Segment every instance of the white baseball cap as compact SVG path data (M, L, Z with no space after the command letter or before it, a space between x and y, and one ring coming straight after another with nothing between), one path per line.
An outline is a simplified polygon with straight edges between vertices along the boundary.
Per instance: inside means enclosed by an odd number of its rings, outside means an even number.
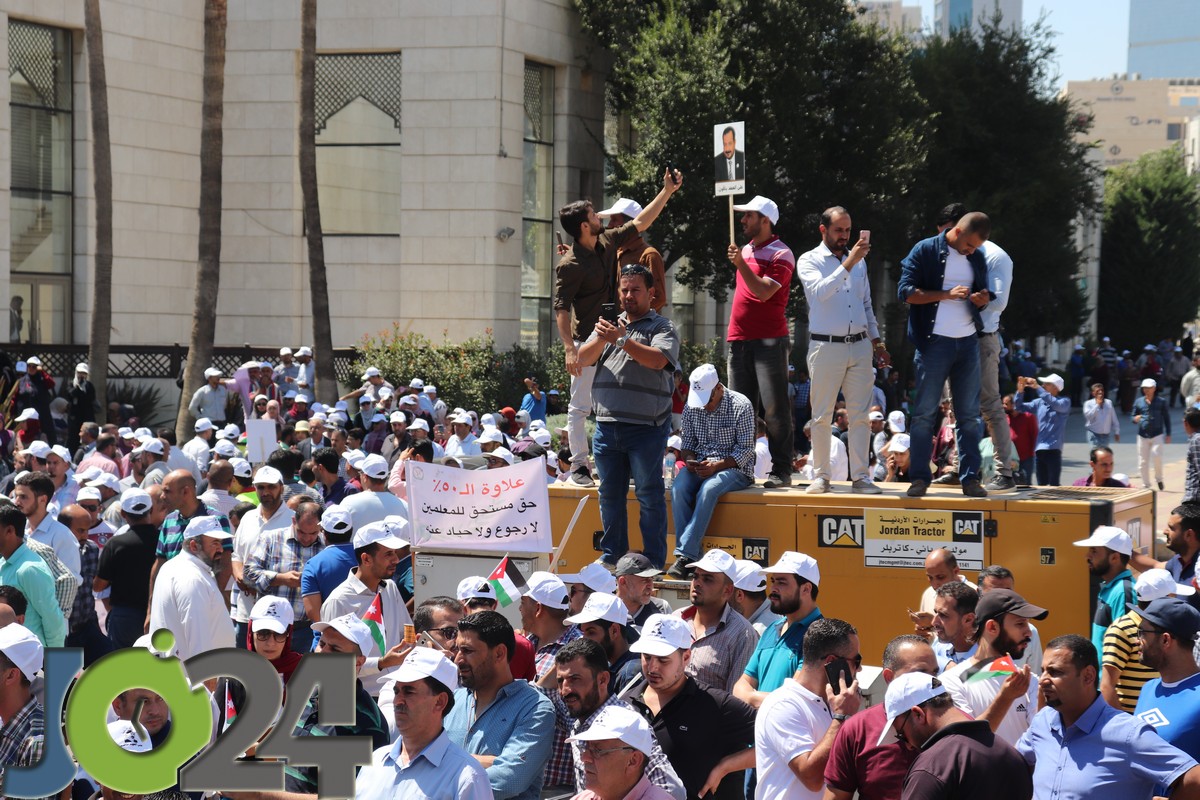
M631 219L635 218L642 213L643 207L635 201L625 198L619 198L613 205L606 209L596 212L598 217L605 218L618 214L623 215Z
M888 414L887 421L895 433L900 433L906 431L906 419L903 411L895 410Z
M585 565L578 573L558 575L564 584L571 584L578 583L586 586L595 592L614 593L617 587L617 582L613 574L600 564L592 562Z
M299 404L308 404L311 398L304 394L298 394L294 399L294 403Z
M344 456L348 466L356 470L360 470L361 464L366 460L366 455L363 451L355 449L345 451Z
M184 540L206 536L216 539L232 539L232 535L225 531L217 517L213 516L196 516L188 523L183 534Z
M709 401L713 390L719 381L719 377L716 368L711 364L704 364L694 369L689 378L690 388L687 400L688 406L692 408L703 408Z
M49 456L52 451L50 446L45 441L39 440L34 440L26 449L26 453L33 457L43 461Z
M588 597L584 606L579 613L565 618L566 622L578 625L602 620L624 626L631 622L631 617L623 601L611 593L595 592Z
M878 411L871 411L868 417L869 421L884 421L885 417L883 413Z
M217 442L213 449L217 456L228 459L237 457L239 452L236 445L232 442L226 439L222 439Z
M93 487L105 487L116 493L121 494L122 488L118 478L110 473L103 473L94 479L87 482L86 486Z
M75 371L78 373L90 374L89 365L85 362L81 362L76 364Z
M1140 574L1135 583L1135 591L1140 602L1149 602L1173 595L1184 596L1193 595L1196 591L1193 586L1176 582L1170 572L1164 569L1155 568L1144 571Z
M403 423L407 426L407 416L402 411L393 411L389 416L389 422L393 424L396 423Z
M1055 373L1051 373L1051 374L1038 379L1039 383L1048 383L1054 385L1060 391L1064 390L1065 383L1064 379L1059 375Z
M600 712L587 730L570 737L570 741L600 741L612 739L618 740L649 757L653 750L655 739L654 734L649 724L638 712L626 707L611 705Z
M201 417L194 423L194 431L198 433L213 430L214 426L211 420L206 417Z
M20 422L31 420L36 420L40 419L38 411L32 408L26 408L13 420L14 424Z
M299 357L312 357L312 352L310 348L306 346L302 346L297 349L295 355Z
M486 459L493 458L503 460L507 465L513 465L515 458L512 452L507 448L501 446L490 452L480 454Z
M52 453L57 456L65 462L72 465L72 459L70 451L63 445L55 444L51 449Z
M497 600L494 589L487 579L481 576L471 576L461 580L457 587L456 596L459 601L464 603L474 599L485 599L493 602Z
M1146 378L1141 381L1140 388L1157 388L1157 382L1152 378Z
M250 478L253 473L252 465L244 459L239 457L229 458L229 462L232 466L234 471L234 475L239 478Z
M630 645L630 651L660 657L666 657L678 650L691 650L694 640L689 623L681 618L666 614L653 614L645 621L638 641Z
M144 452L148 452L157 455L164 455L164 449L161 440L154 438L147 438L131 452L135 454Z
M497 443L502 444L505 442L505 438L501 432L495 427L484 427L477 437L477 441L481 444L488 443Z
M377 480L381 480L387 477L389 472L387 460L380 455L376 454L370 454L363 459L358 468L369 477Z
M888 685L884 701L886 717L886 724L875 746L882 746L893 737L895 720L913 708L935 697L945 694L947 690L936 677L920 672L911 672L898 676Z
M353 526L352 515L350 510L335 504L325 508L321 515L320 524L323 531L339 534L343 534L351 530Z
M139 515L145 514L150 511L153 506L153 500L148 492L136 487L125 490L121 495L120 502L120 509L128 514Z
M419 378L410 379L409 388L418 389L422 389L423 391L425 385L423 380Z
M424 389L424 394L437 394L437 387L434 385L426 385Z
M326 622L316 622L311 626L314 631L324 631L332 628L348 638L357 645L362 655L370 657L377 649L369 628L359 617L352 613L338 617Z
M433 678L452 692L458 687L458 669L446 656L432 648L418 647L409 652L399 667L384 676L388 679L402 683L411 683L429 678Z
M1132 540L1128 533L1121 529L1113 526L1102 526L1096 528L1089 538L1073 542L1074 546L1087 547L1105 547L1121 554L1129 556L1132 552Z
M531 431L530 436L536 443L544 448L549 448L552 443L552 436L550 432L544 428L533 430Z
M100 501L102 498L98 489L90 487L85 487L80 489L76 497L77 500L91 500Z
M27 679L32 680L42 668L44 650L40 641L28 628L18 623L11 623L0 629L0 650L22 673Z
M279 349L279 355L281 356L292 355L293 353L292 348L284 346Z
M409 542L396 535L394 526L384 521L378 521L365 524L356 530L352 538L352 545L355 550L377 543L388 549L400 549L411 546Z
M204 370L204 378L221 377L223 373L221 370L214 367L211 367Z
M888 442L886 449L891 452L900 452L909 451L911 444L911 439L909 434L905 433L896 433Z
M773 201L760 195L756 195L748 203L740 205L733 205L734 211L752 211L757 212L768 218L771 222L773 226L778 223L779 215L779 210L777 204Z
M774 573L793 574L816 585L820 584L820 574L817 561L806 554L794 551L785 551L776 563L764 569L763 573Z
M74 473L74 479L77 484L83 485L99 477L104 472L98 467L90 467L80 472Z
M372 377L380 377L381 373L380 373L379 369L373 366L369 366L361 376L364 381Z
M427 422L421 418L416 418L409 424L408 429L410 430L421 430L427 432L430 430Z
M254 484L278 484L282 485L284 482L283 477L279 470L270 466L264 466L259 468L255 474L253 480Z
M29 365L34 365L41 366L43 363L39 357L35 356L28 358L26 364Z
M752 592L762 592L766 590L766 579L763 567L753 561L747 560L735 560L737 577L733 580L735 588Z
M122 749L128 752L140 753L149 752L152 748L152 743L150 737L142 738L139 734L131 721L118 719L107 724L109 734L113 741Z
M532 573L526 581L527 585L525 595L537 602L548 607L562 610L569 609L569 594L563 581L557 576L551 573L543 571L537 571Z
M240 437L241 433L239 426L235 423L229 423L222 429L226 437L231 440L236 440Z
M707 551L700 560L690 563L687 567L703 570L707 572L725 574L732 582L736 577L736 560L728 552L714 548Z
M282 634L295 622L294 610L290 602L280 597L272 595L266 595L258 599L252 608L249 617L251 630L267 629Z

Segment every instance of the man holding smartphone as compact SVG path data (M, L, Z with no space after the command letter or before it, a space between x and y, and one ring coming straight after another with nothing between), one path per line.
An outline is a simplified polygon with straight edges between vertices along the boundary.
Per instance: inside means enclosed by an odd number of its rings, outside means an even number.
M682 176L678 170L664 170L662 189L650 203L628 222L614 230L605 230L590 201L582 200L568 204L559 210L560 225L573 239L572 246L559 246L560 259L555 271L554 309L557 328L564 345L566 368L572 377L568 410L568 438L572 456L570 482L587 487L593 483L588 464L588 448L585 420L592 410L592 385L596 369L581 363L579 350L595 329L603 305L616 302L616 289L618 248L636 238L655 221L669 198L682 184Z

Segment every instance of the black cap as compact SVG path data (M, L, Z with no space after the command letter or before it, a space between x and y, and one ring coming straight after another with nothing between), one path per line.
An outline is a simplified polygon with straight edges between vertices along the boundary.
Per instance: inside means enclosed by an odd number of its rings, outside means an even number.
M1029 603L1014 591L1006 589L995 589L983 593L979 598L975 611L977 628L981 628L985 622L991 619L998 619L1009 613L1016 614L1022 617L1039 620L1046 618L1049 612L1045 609Z
M1170 633L1177 639L1187 642L1189 647L1200 630L1200 612L1183 599L1176 597L1168 597L1153 601L1143 610L1139 612L1142 617L1156 627Z
M617 563L614 573L617 576L627 576L652 577L661 573L662 571L654 567L647 557L640 553L632 552L621 557Z

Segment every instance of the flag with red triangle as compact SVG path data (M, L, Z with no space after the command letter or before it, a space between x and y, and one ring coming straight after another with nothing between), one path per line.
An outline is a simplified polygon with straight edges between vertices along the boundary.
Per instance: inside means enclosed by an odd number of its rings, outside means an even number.
M238 714L231 695L229 682L226 680L224 702L225 706L224 711L224 720L222 726L222 733L228 730L232 725Z
M384 623L382 612L381 595L377 593L370 605L362 617L363 621L371 632L372 637L378 648L381 656L387 653Z
M490 574L487 579L495 591L498 602L503 607L517 601L527 588L525 580L517 568L506 555Z
M1005 655L987 664L980 664L978 670L967 676L964 683L977 682L993 677L1005 676L1016 673L1018 669L1009 655Z

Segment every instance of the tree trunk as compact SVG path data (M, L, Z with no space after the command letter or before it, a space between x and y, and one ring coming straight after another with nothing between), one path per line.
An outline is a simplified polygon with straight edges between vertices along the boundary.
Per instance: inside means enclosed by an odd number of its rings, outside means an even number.
M304 218L310 274L314 343L315 399L332 406L339 398L334 363L328 292L318 191L315 143L315 83L317 0L301 0L301 65L299 143L299 167L304 207Z
M89 362L101 421L105 418L107 403L107 380L111 332L113 240L112 223L112 173L106 74L104 61L103 32L99 0L84 0L85 38L87 54L93 152L94 199L96 232L92 314L89 341Z
M211 363L215 331L220 268L222 204L223 103L227 16L227 0L205 0L204 61L200 166L199 235L197 275L192 326L182 394L176 425L177 440L182 443L193 436L193 421L187 405L195 391L203 382L203 372Z

